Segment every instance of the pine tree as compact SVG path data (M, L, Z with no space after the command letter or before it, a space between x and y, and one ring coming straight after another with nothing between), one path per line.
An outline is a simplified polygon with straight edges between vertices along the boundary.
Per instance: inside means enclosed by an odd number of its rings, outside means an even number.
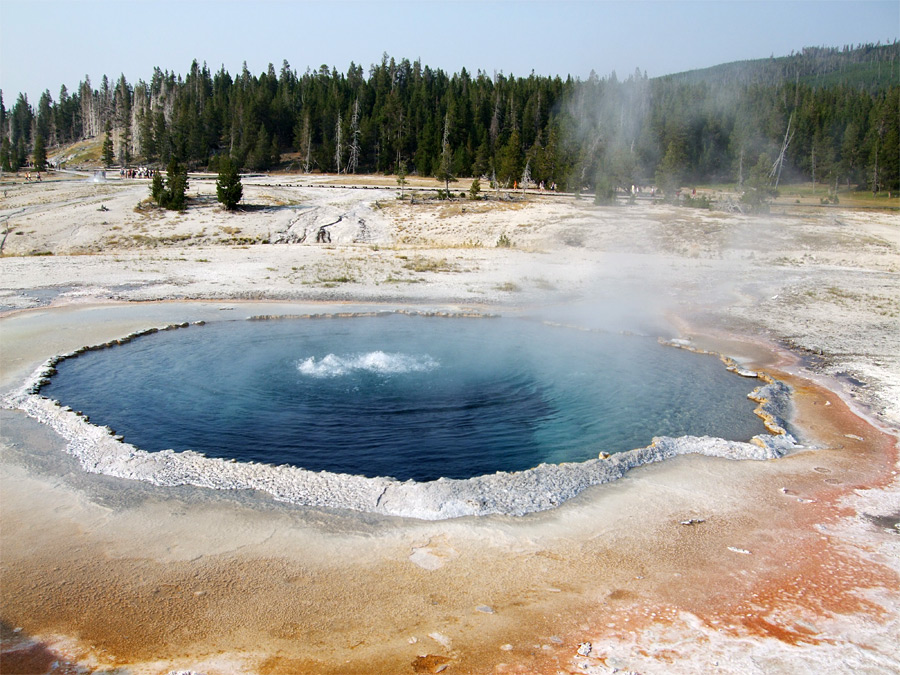
M0 170L5 171L12 171L10 145L8 137L4 135L0 144Z
M186 168L180 165L176 160L172 159L167 167L166 188L167 198L165 208L172 210L184 211L186 205L186 193L188 186Z
M140 133L140 152L147 161L152 162L156 159L157 153L157 148L154 136L153 121L153 114L149 109L142 110L139 114L138 121L138 126Z
M155 155L160 161L165 162L169 161L171 154L171 140L168 132L164 113L161 109L154 116L153 132L152 136Z
M473 174L476 176L486 176L490 171L490 153L487 141L485 140L480 143L476 152L476 155L473 167Z
M156 171L153 176L150 187L151 197L159 206L163 206L165 187L163 179L160 173Z
M26 165L27 155L24 136L19 135L16 145L16 150L13 159L13 163L12 170L18 171L18 169Z
M679 188L687 161L686 156L685 144L680 137L675 137L669 143L664 156L658 165L656 172L656 182L662 188L668 199L674 199L676 192Z
M599 170L594 182L595 186L594 205L614 205L616 202L616 197L615 188L606 172Z
M403 200L403 193L404 187L407 183L406 165L405 161L400 161L398 165L397 172L397 182L400 187L400 199Z
M121 75L116 87L114 97L116 109L116 124L122 133L119 151L119 160L121 165L128 166L132 158L132 106L131 101L132 93L123 74Z
M271 142L268 165L271 166L277 167L281 160L280 147L279 147L277 135L273 134Z
M186 206L186 193L188 186L186 168L182 166L172 159L168 165L165 183L159 173L155 174L150 187L151 195L158 206L171 210L183 211Z
M113 142L111 136L111 128L110 121L107 120L105 128L105 135L102 147L102 160L105 167L109 167L112 166L114 159L114 155Z
M49 90L45 90L39 100L37 115L35 122L35 142L37 135L43 136L45 145L49 139L52 143L55 135L55 131L53 121L53 113L51 109L51 98Z
M520 144L520 136L518 130L513 130L499 157L499 166L498 171L500 180L509 186L520 178L522 169L522 150Z
M231 158L226 157L219 160L219 172L216 184L217 199L228 210L234 210L242 198L242 185L239 173Z
M472 182L469 192L469 198L472 200L476 200L480 199L480 180L476 177Z
M261 124L256 137L256 141L247 161L250 169L260 171L268 169L271 163L272 147L271 139L264 125Z
M36 134L33 149L33 164L36 171L40 172L46 170L46 152L44 139L41 134Z
M771 171L772 161L766 153L762 153L757 163L750 171L749 179L746 183L747 188L741 199L742 203L747 204L753 213L769 213L769 200L778 194L777 190L773 188Z

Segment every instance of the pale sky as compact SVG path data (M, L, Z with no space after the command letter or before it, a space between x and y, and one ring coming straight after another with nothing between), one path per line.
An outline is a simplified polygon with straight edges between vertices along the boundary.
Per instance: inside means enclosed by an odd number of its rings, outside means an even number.
M367 69L386 52L398 60L405 58L452 74L464 68L524 77L531 73L586 78L592 69L603 77L615 70L620 80L638 69L652 77L739 60L787 55L806 46L833 46L895 40L900 32L900 3L896 0L663 1L571 0L394 1L186 0L0 0L0 86L7 109L23 91L33 106L46 88L56 101L62 83L72 92L88 74L95 89L105 73L114 82L122 72L130 83L150 79L154 66L184 75L195 58L215 72L222 65L234 76L245 60L251 73L260 74L271 62L278 73L285 58L298 73L327 64L345 73L351 61Z

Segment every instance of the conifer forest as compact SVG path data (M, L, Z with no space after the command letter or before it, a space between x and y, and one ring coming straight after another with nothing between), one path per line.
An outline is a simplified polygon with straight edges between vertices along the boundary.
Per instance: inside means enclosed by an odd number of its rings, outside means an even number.
M4 172L45 163L62 145L102 137L106 164L166 166L172 159L194 170L217 170L222 158L246 171L288 170L301 172L417 174L447 180L479 176L502 184L543 184L570 191L628 188L633 185L685 186L694 183L722 183L811 181L835 188L856 187L874 192L900 190L900 43L837 48L808 48L790 56L741 62L652 79L638 69L626 76L591 74L587 79L461 71L453 74L387 55L367 69L352 63L345 73L324 65L300 74L287 62L255 75L245 67L236 75L193 62L185 75L155 69L148 81L103 78L97 87L86 77L73 92L62 85L55 97L46 89L35 106L21 93L9 109L0 94L0 160Z

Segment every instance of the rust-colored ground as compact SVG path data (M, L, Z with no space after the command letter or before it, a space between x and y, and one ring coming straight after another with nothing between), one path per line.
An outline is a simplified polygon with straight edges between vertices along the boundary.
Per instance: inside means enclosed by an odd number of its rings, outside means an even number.
M897 441L856 416L839 397L777 369L768 370L794 387L797 415L811 443L822 448L768 463L738 463L689 457L664 466L644 468L618 485L599 487L559 511L518 520L496 519L486 528L474 522L401 526L397 537L384 528L361 529L338 545L334 558L311 554L301 546L278 553L261 546L183 560L120 553L112 540L125 534L115 528L85 528L80 515L68 519L64 502L44 514L41 504L19 501L8 483L2 517L4 541L2 599L5 642L2 672L69 672L75 662L97 671L162 673L189 665L209 674L242 671L263 673L582 672L581 667L615 666L615 650L662 665L679 663L690 651L657 636L664 630L694 637L694 648L721 649L699 633L707 630L737 640L776 640L790 647L814 646L837 638L820 629L822 620L857 616L879 623L888 611L876 598L900 591L898 575L869 552L828 533L855 512L842 502L858 489L880 489L894 479ZM411 545L426 546L447 562L435 570L420 569L408 560ZM210 518L175 503L169 518ZM28 634L45 637L55 652L46 646L21 644ZM588 657L575 654L585 640L595 643ZM689 516L704 522L681 524ZM685 623L686 614L703 628Z

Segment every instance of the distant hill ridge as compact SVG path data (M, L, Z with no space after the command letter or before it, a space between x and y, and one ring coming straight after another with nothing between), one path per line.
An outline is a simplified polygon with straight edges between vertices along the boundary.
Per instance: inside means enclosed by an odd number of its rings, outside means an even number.
M799 52L788 56L730 62L706 68L682 72L656 78L688 84L706 83L711 85L738 87L750 84L775 84L787 80L794 81L798 79L800 83L812 87L848 86L872 92L884 90L900 83L900 43L896 40L889 44L867 44L854 47L805 47Z

